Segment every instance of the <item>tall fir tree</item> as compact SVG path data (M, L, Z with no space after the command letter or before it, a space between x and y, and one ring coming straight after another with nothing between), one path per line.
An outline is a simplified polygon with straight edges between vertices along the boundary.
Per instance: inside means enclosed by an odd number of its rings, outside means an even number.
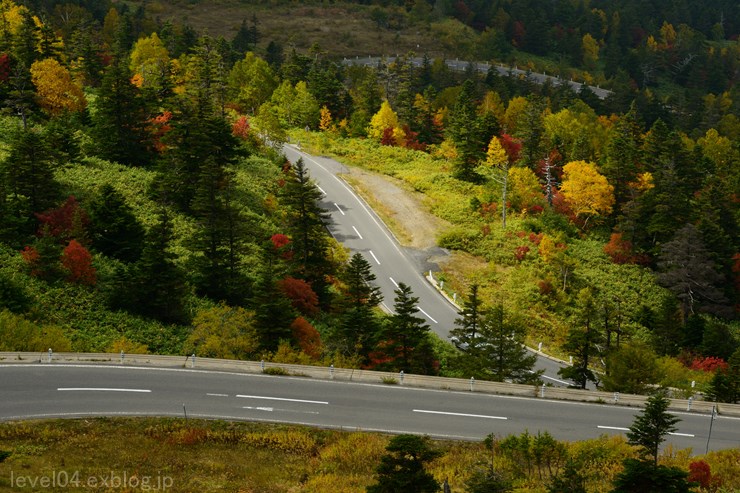
M286 162L285 171L286 180L280 195L281 202L286 208L287 231L293 240L293 261L295 265L293 275L307 281L318 296L321 306L328 308L330 300L329 286L326 277L333 274L333 266L327 257L328 241L326 225L329 215L320 205L322 193L311 179L302 159L299 159L293 166Z
M466 80L462 87L449 118L450 119L448 130L449 136L454 143L458 153L456 172L456 176L463 180L474 182L481 179L475 169L484 156L486 143L484 141L478 118L476 100L475 85L472 80Z
M595 328L596 316L596 307L592 292L589 288L581 290L578 296L579 309L574 323L568 333L563 349L573 357L573 364L559 370L558 374L573 381L578 388L585 389L589 381L596 383L598 379L590 367L599 355L599 345L603 335Z
M355 253L341 273L340 277L345 287L341 302L342 312L338 337L345 352L352 354L356 353L365 356L369 353L377 337L379 329L379 323L374 310L382 301L382 296L378 287L372 284L375 277L367 260L359 253Z
M88 207L91 223L91 236L93 247L105 255L127 262L135 262L140 258L142 251L145 231L134 215L133 210L126 202L124 196L108 183L101 188L98 195L89 203Z
M394 312L386 321L379 337L380 341L378 350L384 361L383 367L390 370L421 374L434 374L434 353L429 339L430 329L425 320L417 315L419 298L414 296L410 287L401 282L395 291Z

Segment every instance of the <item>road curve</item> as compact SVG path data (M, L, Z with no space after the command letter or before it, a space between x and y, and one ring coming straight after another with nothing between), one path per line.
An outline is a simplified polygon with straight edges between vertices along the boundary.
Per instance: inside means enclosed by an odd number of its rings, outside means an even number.
M393 305L397 283L402 282L410 286L415 296L419 297L419 314L425 317L432 330L444 340L448 340L449 332L454 326L454 321L458 316L457 309L429 283L373 210L338 176L348 171L344 165L332 159L310 155L291 145L285 145L283 150L287 158L293 163L301 157L312 178L323 194L321 205L330 215L329 230L334 237L352 251L361 253L371 266L376 277L376 283L384 297L384 306L388 312ZM543 377L548 384L563 386L570 384L558 377L557 372L563 365L539 354L536 368L545 370Z
M182 416L234 420L280 422L350 430L424 434L444 438L479 440L491 433L500 436L528 432L547 431L559 440L578 440L594 438L604 434L622 434L631 424L638 410L624 407L463 392L443 391L393 386L199 370L83 364L0 364L0 421L34 418L101 416ZM677 413L681 420L676 434L667 437L667 442L679 448L691 447L695 453L704 453L712 424L710 450L740 447L740 418L716 417L713 422L707 414Z

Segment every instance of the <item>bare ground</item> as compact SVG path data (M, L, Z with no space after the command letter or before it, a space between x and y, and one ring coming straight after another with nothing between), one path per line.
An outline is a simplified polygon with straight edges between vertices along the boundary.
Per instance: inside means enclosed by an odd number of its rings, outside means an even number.
M433 215L426 210L421 198L423 194L405 189L403 182L389 176L373 173L361 169L348 167L349 172L342 177L365 199L384 221L402 245L417 250L428 250L436 247L436 240L440 233L450 227L449 223Z

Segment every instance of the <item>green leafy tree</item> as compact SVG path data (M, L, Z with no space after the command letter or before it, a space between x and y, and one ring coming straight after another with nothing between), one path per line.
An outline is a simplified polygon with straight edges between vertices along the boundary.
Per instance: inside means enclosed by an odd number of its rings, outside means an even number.
M431 493L439 491L440 485L429 472L425 471L425 465L442 454L432 448L427 437L412 435L399 435L392 438L386 448L387 453L381 458L381 462L377 469L377 483L370 486L366 489L367 493L396 493L400 492L413 493Z
M573 381L577 387L584 389L589 381L596 383L598 380L590 367L599 354L598 345L601 341L602 335L595 327L596 307L593 295L590 289L583 289L578 296L579 309L575 322L572 326L563 345L564 350L573 357L573 365L560 369L557 374Z
M198 313L193 320L193 328L185 343L186 354L195 354L202 357L233 359L248 359L258 348L258 337L252 322L253 314L242 308L221 305Z
M712 379L707 393L708 397L720 402L731 403L736 403L740 402L740 348L738 348L729 359L727 368L717 370Z
M413 296L411 288L403 283L399 283L398 289L395 290L394 313L386 321L379 337L381 341L378 350L384 361L383 367L397 371L402 370L406 372L420 374L430 374L434 372L434 355L429 338L430 328L424 319L416 315L418 311L418 297Z
M634 394L643 394L651 385L659 380L657 361L657 355L648 347L636 343L624 346L609 354L606 360L606 374L602 380L603 390L623 392Z
M250 113L255 114L258 108L269 99L277 85L277 81L272 70L266 61L251 52L247 52L244 58L235 63L228 77L228 84L237 101Z

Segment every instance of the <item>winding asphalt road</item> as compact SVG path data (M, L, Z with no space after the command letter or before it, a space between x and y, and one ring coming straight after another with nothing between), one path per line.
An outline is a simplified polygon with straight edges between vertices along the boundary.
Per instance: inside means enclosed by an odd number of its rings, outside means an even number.
M419 298L419 314L425 317L433 331L444 340L448 340L450 330L454 328L454 322L458 315L457 309L425 279L422 265L401 247L376 214L338 175L348 171L344 165L332 159L310 155L291 145L285 145L283 151L292 163L302 158L312 178L323 194L321 205L330 215L329 230L334 237L352 251L361 253L370 264L376 277L375 283L380 289L384 298L384 308L390 312L395 296L394 291L400 281L410 286L415 296ZM569 383L558 378L557 371L562 367L559 363L539 355L536 368L545 370L544 378L547 383L566 387Z
M257 421L282 422L348 430L427 434L435 437L478 440L493 432L497 436L546 430L560 440L579 440L598 437L603 434L622 434L631 424L638 410L624 407L463 392L442 391L394 386L211 371L167 368L111 366L90 364L12 364L0 364L0 420L36 418L100 416L172 416ZM667 437L667 442L681 448L691 447L695 453L704 453L712 424L710 449L737 448L740 444L740 418L717 417L713 420L705 414L677 413L681 420L676 433Z

